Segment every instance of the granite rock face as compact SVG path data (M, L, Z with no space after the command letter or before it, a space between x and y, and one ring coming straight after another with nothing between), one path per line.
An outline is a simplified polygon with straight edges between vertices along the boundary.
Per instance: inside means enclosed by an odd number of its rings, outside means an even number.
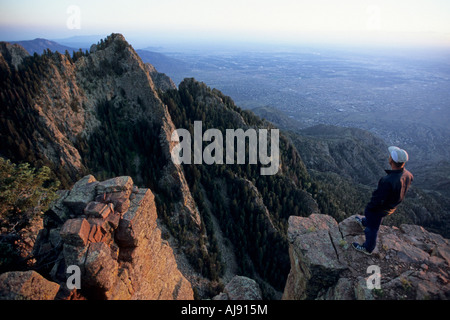
M17 44L12 44L5 42L0 42L0 65L5 63L5 67L6 67L6 63L9 67L12 67L17 68L22 62L25 57L29 56L29 53L21 46ZM3 68L7 70L9 68L5 68Z
M50 281L41 276L38 272L31 271L21 271L7 272L0 275L0 300L53 300L56 296L60 288L58 284Z
M450 299L450 244L448 240L439 235L427 231L422 227L414 225L402 225L398 228L381 225L378 237L377 246L371 256L359 252L351 247L352 242L364 243L364 234L362 229L354 220L354 215L338 224L330 215L313 214L308 217L290 216L289 221L288 237L290 244L291 269L282 298L287 300L308 299L347 300L358 299L362 300L371 299Z
M262 300L262 293L260 288L256 281L252 279L242 276L234 276L231 280L225 287L223 292L213 298L213 300Z
M40 257L37 265L49 265L50 275L53 281L60 284L63 292L66 288L66 281L70 275L67 271L68 266L78 266L81 272L81 294L89 299L144 299L149 300L194 299L191 285L179 271L173 252L168 243L161 238L161 232L157 223L157 215L153 193L148 189L137 189L130 177L119 177L100 182L90 175L78 181L70 191L63 193L61 198L53 204L48 213L34 249L35 256Z

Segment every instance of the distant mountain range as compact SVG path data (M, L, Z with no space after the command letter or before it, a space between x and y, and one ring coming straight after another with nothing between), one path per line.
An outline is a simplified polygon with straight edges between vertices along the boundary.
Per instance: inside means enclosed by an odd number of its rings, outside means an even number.
M92 44L98 43L101 39L105 39L107 35L88 35L84 36L75 36L67 38L57 39L50 39L55 42L69 47L76 48L89 49Z
M73 47L69 47L53 41L46 39L41 38L37 38L33 40L13 41L9 43L17 44L21 45L28 53L32 55L35 53L42 54L45 50L49 49L53 52L57 51L61 53L65 53L66 49L70 53L80 50Z
M160 72L164 73L168 75L172 78L172 74L186 73L189 69L188 65L184 62L180 60L173 58L169 57L166 55L158 52L150 51L146 49L138 49L136 51L141 58L145 63L150 63Z

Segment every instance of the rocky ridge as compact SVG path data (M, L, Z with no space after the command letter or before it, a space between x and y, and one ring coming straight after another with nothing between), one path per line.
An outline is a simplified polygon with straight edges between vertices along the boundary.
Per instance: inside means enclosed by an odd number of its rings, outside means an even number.
M290 246L291 269L283 296L287 300L307 299L350 300L357 299L361 300L384 299L390 300L407 299L450 299L450 241L441 236L427 231L420 226L403 224L399 228L395 227L381 226L377 242L377 246L370 257L351 248L353 242L364 243L364 232L354 220L354 215L338 223L332 217L314 213L308 217L290 216L288 235ZM379 270L380 286L370 289L368 283L375 283L375 270Z
M48 280L35 271L29 270L30 271L17 272L19 271L6 272L0 275L0 300L53 300L60 290L60 286L56 283Z
M51 164L56 169L67 172L72 181L76 181L89 171L86 164L86 155L80 151L80 141L87 141L97 128L105 125L98 119L97 106L107 100L116 108L122 105L127 105L121 112L121 118L130 126L143 119L161 129L159 140L162 150L161 156L170 161L170 152L174 145L170 137L175 128L167 108L160 99L157 90L176 89L172 80L164 74L158 73L152 65L143 62L136 52L121 34L112 34L100 43L92 45L88 55L83 55L74 60L67 55L56 52L44 57L43 67L46 73L39 75L39 90L28 95L30 100L24 107L24 113L37 116L37 128L28 136L26 132L22 132L24 140L29 142L31 150L25 150L24 154L38 154L38 158ZM177 213L184 215L198 226L200 218L191 195L180 166L167 161L160 184L167 188L177 188L181 194L180 209ZM0 46L0 66L3 72L11 75L16 69L27 68L21 64L29 55L21 46L2 42ZM5 152L5 156L15 161L14 155ZM18 101L11 101L4 112L14 105ZM28 117L19 121L29 121ZM135 160L139 163L139 157Z
M100 175L106 164L97 162L95 169L90 156L94 153L90 148L94 148L89 139L96 135L99 140L105 140L105 135L98 134L99 129L109 126L99 114L99 106L108 102L108 113L112 109L116 110L117 118L113 120L114 125L120 124L121 128L128 131L140 122L145 122L144 127L154 129L155 133L148 145L158 145L158 161L164 164L158 170L158 186L160 190L167 190L180 196L173 200L174 205L167 214L174 224L182 220L191 227L187 230L189 239L197 239L205 236L201 230L201 218L181 167L170 160L170 152L174 145L170 137L175 128L167 108L159 97L158 92L176 88L172 80L165 75L158 72L152 65L143 62L137 53L121 34L113 34L90 47L90 53L81 53L71 56L57 52L47 52L40 56L31 56L20 46L7 43L0 43L0 70L5 76L0 91L5 106L0 113L0 131L2 155L15 162L26 161L39 166L48 165L66 188L70 188L75 182L88 173ZM148 181L143 182L141 173L149 169L144 166L146 149L142 148L137 152L133 152L133 159L122 159L132 170L101 177L105 179L113 176L130 175L138 185L149 185ZM95 147L101 154L102 158L111 160L111 146ZM27 90L25 94L17 94L17 90ZM122 150L121 155L132 153ZM16 83L15 78L20 78L22 82ZM22 123L27 123L27 128L22 128Z
M29 53L21 46L17 44L12 44L4 42L0 42L0 53L1 57L0 59L3 69L7 70L10 68L17 68L22 62L25 57L29 56Z

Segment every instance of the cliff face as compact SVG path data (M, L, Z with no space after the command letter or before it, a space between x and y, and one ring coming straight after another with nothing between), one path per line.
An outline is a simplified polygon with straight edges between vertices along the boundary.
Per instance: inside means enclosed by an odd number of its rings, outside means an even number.
M115 176L130 175L138 185L150 186L154 192L162 191L178 196L170 198L171 206L164 214L175 223L182 220L191 227L187 231L189 237L197 239L203 237L200 216L181 167L170 161L170 152L173 147L171 135L175 128L167 109L160 99L158 92L176 88L171 79L165 75L157 72L153 66L143 63L135 51L120 34L112 34L104 40L91 46L89 53L78 53L71 56L57 52L31 56L20 46L2 43L0 47L0 94L2 106L0 110L0 155L16 162L28 161L35 166L47 165L66 188L70 188L75 182L88 173L92 173L103 179ZM150 160L155 166L149 168Z
M157 215L153 193L149 190L136 187L130 177L123 176L100 182L90 175L78 181L70 191L64 191L45 216L44 228L40 233L33 252L37 258L37 269L44 265L53 281L61 285L60 297L69 296L66 282L71 273L67 273L68 266L79 266L81 273L81 294L87 298L106 299L161 299L165 300L178 299L193 299L193 292L190 284L178 270L173 252L168 243L161 238L161 231L158 226Z
M1 127L0 131L2 155L15 162L22 161L45 163L55 171L71 177L63 183L70 186L87 172L93 171L90 153L84 146L98 130L108 125L99 113L99 106L108 102L108 108L116 110L114 122L121 123L120 131L124 131L142 121L157 131L154 143L160 145L159 157L169 160L172 146L171 135L175 128L165 105L161 102L157 90L176 89L171 79L163 74L157 72L153 66L144 63L121 34L112 34L102 42L91 47L89 54L78 55L76 59L60 53L44 54L38 57L30 57L21 46L4 43L0 46L0 64L2 68L2 99L3 107L0 111ZM183 197L182 202L191 204L190 193L184 182L184 178L180 168L168 160L161 179L166 188L177 188ZM198 212L192 207L187 207L194 221L198 221ZM141 154L135 154L134 162L139 163L143 160Z
M21 46L17 44L12 44L4 42L0 42L0 63L5 71L11 68L16 68L22 63L23 59L29 55L27 51Z
M308 217L290 217L288 235L290 246L291 269L283 296L286 300L309 299L331 299L335 300L366 299L450 299L450 242L438 234L431 233L416 225L402 225L398 228L381 226L376 248L370 257L351 248L352 242L364 243L364 233L352 216L339 223L329 216L314 214ZM379 275L379 286L375 286L377 275Z
M295 135L293 138L305 164L309 169L321 172L334 172L347 179L351 179L358 183L366 185L375 185L380 176L384 174L383 165L386 161L386 147L384 141L369 132L360 129L352 128L344 128L327 125L318 125L306 129L298 130L299 134ZM320 159L316 155L321 155Z

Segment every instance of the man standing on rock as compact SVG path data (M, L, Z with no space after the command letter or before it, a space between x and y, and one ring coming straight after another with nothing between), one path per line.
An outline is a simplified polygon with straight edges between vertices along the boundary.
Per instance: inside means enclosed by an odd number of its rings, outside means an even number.
M352 245L355 249L366 254L370 255L376 246L376 241L379 228L384 217L392 214L403 200L410 185L413 180L413 176L409 171L404 168L409 157L407 151L394 146L388 147L389 153L389 162L392 170L386 170L387 175L379 180L377 189L373 193L370 201L366 206L363 218L355 217L356 221L364 229L365 237L365 242L361 245L355 242Z

